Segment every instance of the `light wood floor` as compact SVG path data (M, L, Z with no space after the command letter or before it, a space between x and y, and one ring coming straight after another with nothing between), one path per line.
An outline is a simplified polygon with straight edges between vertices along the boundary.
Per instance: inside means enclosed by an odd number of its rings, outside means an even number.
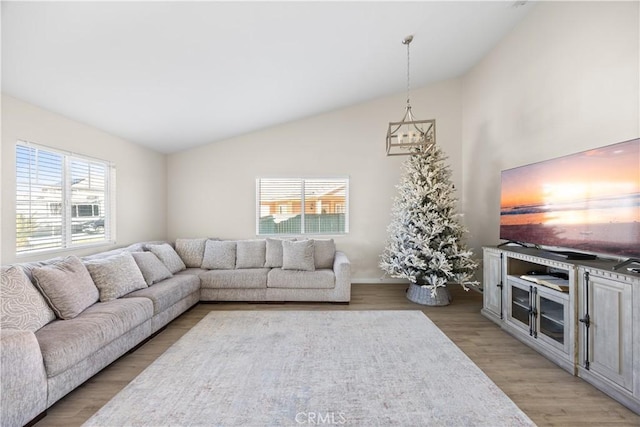
M52 426L79 426L85 421L209 312L219 310L390 310L421 309L456 344L539 426L640 426L640 417L577 377L572 376L512 337L481 315L482 295L473 291L465 292L459 287L450 288L454 299L452 304L446 307L426 307L409 302L405 297L405 286L384 284L368 285L358 284L352 286L352 301L350 305L316 304L259 304L237 303L199 304L173 322L163 331L134 352L119 359L51 407L46 417L35 425L39 427Z

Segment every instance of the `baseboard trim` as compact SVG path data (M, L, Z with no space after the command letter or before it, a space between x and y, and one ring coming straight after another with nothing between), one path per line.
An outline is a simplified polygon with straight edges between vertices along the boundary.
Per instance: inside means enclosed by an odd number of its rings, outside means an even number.
M389 278L391 279L373 278L359 278L357 279L352 279L351 282L353 284L391 284L408 285L410 281L406 280Z
M411 283L407 280L399 279L392 279L370 278L351 279L351 284L364 284L368 285L387 284L393 284L407 286ZM468 289L474 291L482 294L482 289L476 286L467 285ZM448 284L448 286L460 286L455 284Z

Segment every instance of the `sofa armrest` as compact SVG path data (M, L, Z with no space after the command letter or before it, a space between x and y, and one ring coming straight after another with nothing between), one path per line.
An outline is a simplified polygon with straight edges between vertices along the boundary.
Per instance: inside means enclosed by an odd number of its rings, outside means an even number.
M29 331L8 329L0 331L0 376L2 380L0 384L0 426L23 426L47 409L47 379L42 356L39 345L34 333Z
M346 254L340 251L336 251L334 261L333 269L335 276L336 285L336 290L339 294L339 301L344 302L349 302L351 294L351 273L350 262L347 257Z

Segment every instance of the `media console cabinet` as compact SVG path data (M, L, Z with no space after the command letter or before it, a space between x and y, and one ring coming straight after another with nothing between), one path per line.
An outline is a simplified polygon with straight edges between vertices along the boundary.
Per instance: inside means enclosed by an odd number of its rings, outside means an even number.
M628 272L625 268L613 270L616 262L611 260L575 261L537 249L514 246L483 247L483 303L482 314L495 322L512 335L539 352L572 374L582 378L640 415L640 274Z

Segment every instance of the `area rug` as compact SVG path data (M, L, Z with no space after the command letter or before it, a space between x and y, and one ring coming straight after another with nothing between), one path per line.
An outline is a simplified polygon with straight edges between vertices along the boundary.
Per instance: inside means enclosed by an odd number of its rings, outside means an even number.
M259 426L342 425L375 426L530 426L534 424L483 372L420 311L216 311L210 313L86 422L84 426Z

